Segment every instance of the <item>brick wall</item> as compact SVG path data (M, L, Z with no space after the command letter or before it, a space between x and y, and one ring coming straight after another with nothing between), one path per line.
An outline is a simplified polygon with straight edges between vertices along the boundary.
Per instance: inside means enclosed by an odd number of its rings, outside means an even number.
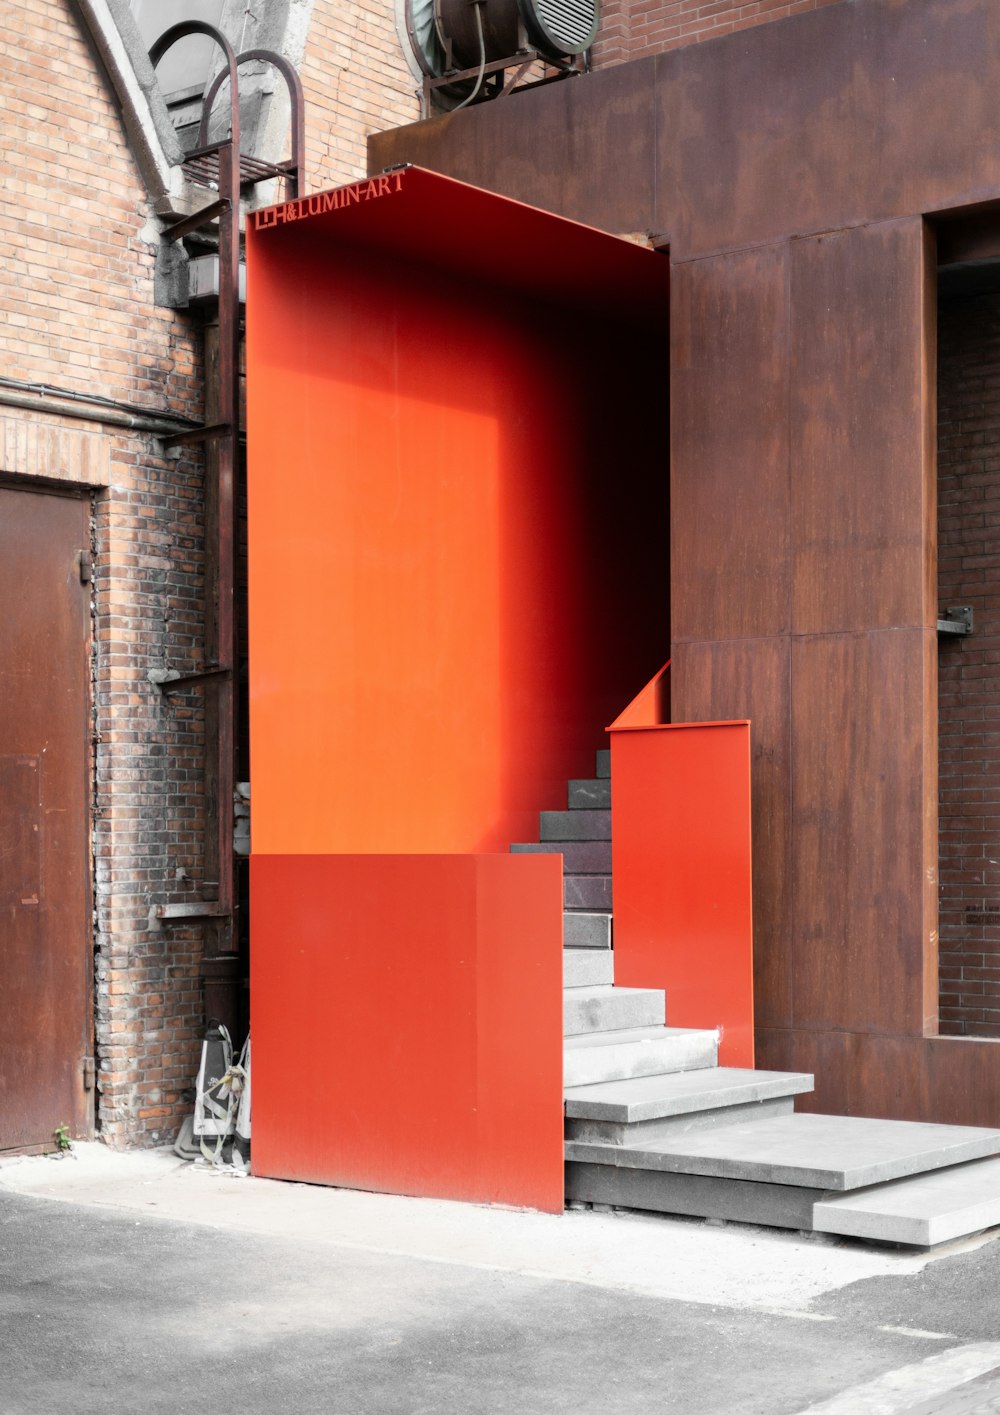
M1000 293L942 300L939 337L939 605L973 605L976 631L967 639L942 639L939 654L940 764L940 1030L949 1035L1000 1036L1000 542Z
M96 1006L100 1122L106 1137L115 1144L171 1137L187 1104L182 1095L192 1084L202 1019L199 974L201 943L197 932L150 930L149 903L191 887L176 878L179 868L198 881L201 846L201 719L197 704L167 705L145 675L166 660L185 663L200 652L201 474L195 462L165 462L152 436L4 406L0 472L26 486L37 476L91 488L93 512L94 831ZM148 206L114 108L66 0L31 0L5 8L0 119L7 175L0 219L0 371L4 376L196 417L201 403L200 335L192 318L153 305L154 230L148 225Z
M419 119L418 81L410 71L397 33L392 0L351 0L347 3L315 0L301 72L306 101L307 190L316 191L353 180L366 174L366 139L370 133L410 123Z
M713 0L634 0L607 0L602 9L601 35L594 49L594 67L604 67L720 36L847 0Z

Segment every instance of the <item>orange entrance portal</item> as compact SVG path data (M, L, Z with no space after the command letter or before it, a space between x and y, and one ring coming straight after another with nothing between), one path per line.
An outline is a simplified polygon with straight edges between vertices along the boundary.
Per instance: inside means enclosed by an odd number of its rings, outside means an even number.
M567 778L588 776L605 728L668 653L667 365L668 261L635 244L411 167L255 214L248 236L249 561L253 834L254 1169L261 1173L371 1188L561 1208L561 906L558 858L506 855L511 841L533 838L539 809L560 808Z

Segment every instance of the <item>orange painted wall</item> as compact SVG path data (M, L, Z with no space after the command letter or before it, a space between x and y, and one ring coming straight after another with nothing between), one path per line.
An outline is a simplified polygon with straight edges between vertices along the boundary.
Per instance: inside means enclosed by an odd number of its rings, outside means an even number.
M531 249L524 250L525 291L491 283L491 252L481 250L479 277L450 275L448 248L464 241L443 207L440 218L441 265L409 259L405 229L389 252L337 241L321 220L250 234L248 307L251 738L254 853L491 851L536 834L538 809L563 806L566 777L589 774L602 730L668 649L666 286L656 342L578 307L547 307L530 287ZM511 261L500 220L494 232L497 260Z

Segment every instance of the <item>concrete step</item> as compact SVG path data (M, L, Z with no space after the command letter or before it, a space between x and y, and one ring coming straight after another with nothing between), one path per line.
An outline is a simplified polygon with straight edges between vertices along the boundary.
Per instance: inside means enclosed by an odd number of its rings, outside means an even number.
M610 749L601 749L596 752L596 760L595 773L598 778L610 779L611 769L611 756Z
M600 912L587 912L566 910L563 917L563 939L564 947L610 950L612 943L612 917L610 913Z
M616 1146L573 1141L566 1142L566 1159L638 1169L698 1175L818 1190L847 1191L1000 1153L1000 1130L813 1114L790 1115L655 1141L639 1146Z
M610 809L611 805L610 779L571 779L568 784L567 802L569 809Z
M612 905L612 879L609 873L595 875L564 873L564 908L575 910L610 912Z
M1000 1225L1000 1159L988 1158L891 1182L844 1195L826 1197L814 1204L813 1225L817 1231L870 1240L929 1247Z
M810 1232L816 1195L814 1190L799 1187L616 1167L606 1163L568 1163L566 1167L566 1202L584 1202L666 1214L717 1219Z
M544 811L540 813L540 841L556 843L575 841L603 841L611 839L611 811L607 809L576 809L563 811Z
M564 1035L569 1036L589 1033L648 1027L663 1024L665 1017L665 992L661 989L631 988L616 988L612 986L593 986L569 989L564 995Z
M522 854L562 854L564 873L574 875L611 874L611 840L592 841L515 843L510 846L511 853Z
M812 1075L717 1067L711 1070L660 1076L649 1076L622 1081L571 1088L565 1092L566 1139L632 1146L662 1136L683 1134L698 1129L791 1113L795 1095L813 1090Z
M715 1031L662 1027L647 1027L606 1033L573 1035L564 1040L564 1086L568 1088L636 1077L693 1071L717 1066L718 1035Z
M585 987L608 986L613 985L613 955L609 949L564 947L563 982L565 988L573 989Z

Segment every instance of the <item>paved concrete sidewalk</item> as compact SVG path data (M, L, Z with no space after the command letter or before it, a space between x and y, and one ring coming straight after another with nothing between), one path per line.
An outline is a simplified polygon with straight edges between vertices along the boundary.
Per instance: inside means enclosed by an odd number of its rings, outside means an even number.
M1000 1366L1000 1328L995 1315L1000 1245L986 1238L929 1257L760 1230L633 1215L578 1213L549 1216L225 1176L179 1161L168 1151L116 1154L99 1145L78 1145L66 1159L42 1157L0 1162L0 1309L8 1335L1 1415L205 1410L461 1415L518 1409L526 1414L671 1411L792 1415L825 1401L848 1401L837 1412L903 1411Z

